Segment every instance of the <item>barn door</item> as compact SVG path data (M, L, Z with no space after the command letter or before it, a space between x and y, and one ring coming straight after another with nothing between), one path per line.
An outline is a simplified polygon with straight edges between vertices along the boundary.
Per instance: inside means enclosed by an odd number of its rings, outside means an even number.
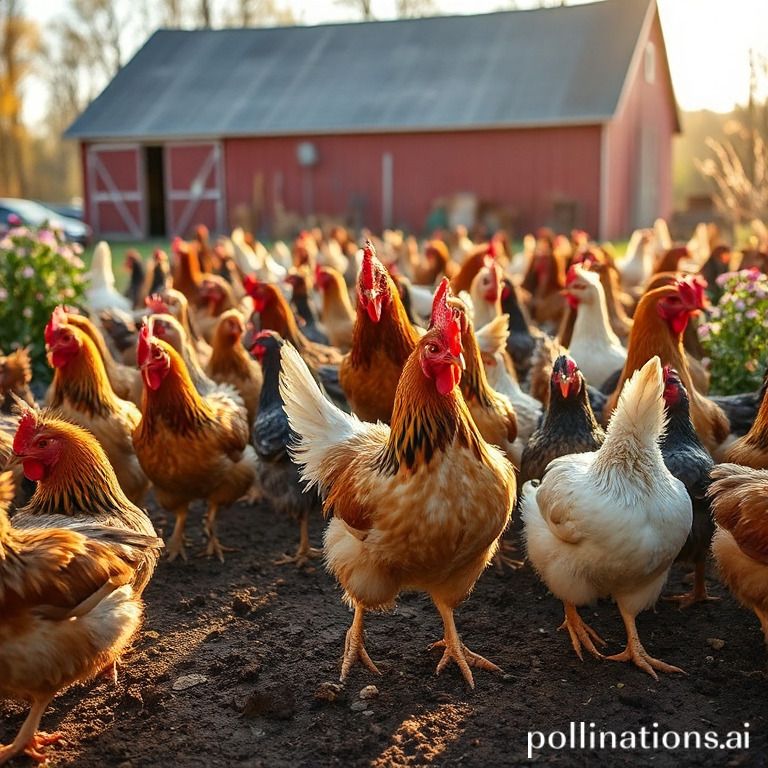
M203 143L165 144L165 157L166 210L168 230L171 235L188 236L196 225L204 224L212 231L223 231L223 177L221 144L214 142Z
M104 145L93 144L87 148L87 164L90 222L95 232L102 237L143 239L145 233L145 214L143 200L143 170L140 146L136 144Z

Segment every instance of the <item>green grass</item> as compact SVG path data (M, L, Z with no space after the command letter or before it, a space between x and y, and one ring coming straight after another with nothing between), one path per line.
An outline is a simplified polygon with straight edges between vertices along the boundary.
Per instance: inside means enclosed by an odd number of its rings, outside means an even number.
M110 242L113 270L116 281L116 287L120 292L127 286L129 275L123 266L124 258L126 251L133 249L137 250L146 264L150 258L154 250L158 248L169 249L170 241L166 239L149 239L151 240ZM85 249L82 257L87 269L90 269L95 245L99 241L95 241Z

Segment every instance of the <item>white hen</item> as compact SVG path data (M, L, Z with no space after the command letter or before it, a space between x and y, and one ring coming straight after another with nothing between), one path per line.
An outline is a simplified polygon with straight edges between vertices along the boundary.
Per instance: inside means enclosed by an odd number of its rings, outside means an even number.
M107 242L101 240L95 247L92 260L91 268L87 276L89 280L89 286L86 291L87 304L93 315L103 310L116 309L130 311L132 307L131 301L118 292L115 288L115 278L112 266L112 256L110 248Z
M570 354L589 383L598 389L612 374L622 370L626 362L627 352L611 327L604 290L598 274L576 265L569 272L566 288L568 300L576 314L569 350Z
M692 523L692 506L684 485L666 470L658 442L665 425L662 371L658 356L653 358L634 374L624 388L602 447L596 452L565 456L550 463L541 482L529 481L523 488L522 510L529 560L551 591L565 604L565 627L569 632L574 649L580 658L582 643L595 657L604 658L593 644L605 642L580 617L576 608L606 596L614 598L621 613L627 633L627 649L608 660L631 661L657 679L656 671L678 672L682 671L650 656L640 642L635 623L636 615L655 604L673 561L687 539Z

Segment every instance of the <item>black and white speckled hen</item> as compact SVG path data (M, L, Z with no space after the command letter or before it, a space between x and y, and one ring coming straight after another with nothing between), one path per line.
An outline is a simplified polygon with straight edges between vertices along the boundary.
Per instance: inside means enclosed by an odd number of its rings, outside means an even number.
M288 454L288 448L294 440L283 406L283 401L279 391L279 379L281 368L280 350L286 342L275 331L263 331L254 337L250 351L260 362L264 377L258 412L252 429L252 443L259 458L258 476L262 491L277 512L297 517L300 524L300 542L296 554L278 559L278 564L294 563L298 566L305 565L309 559L321 554L321 550L313 549L309 544L308 523L309 514L314 510L319 510L320 504L316 491L303 492L297 468Z

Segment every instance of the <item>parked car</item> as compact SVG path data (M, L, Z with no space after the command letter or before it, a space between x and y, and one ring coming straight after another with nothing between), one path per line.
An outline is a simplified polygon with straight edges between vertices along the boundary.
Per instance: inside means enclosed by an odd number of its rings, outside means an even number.
M34 201L14 198L0 198L0 223L7 223L9 216L16 216L23 225L38 227L46 223L60 229L68 240L85 245L89 243L92 236L92 230L90 226L75 218L60 215L51 209Z
M57 203L37 201L40 204L52 210L61 217L71 218L83 221L84 217L84 212L82 203L73 202L67 203Z

